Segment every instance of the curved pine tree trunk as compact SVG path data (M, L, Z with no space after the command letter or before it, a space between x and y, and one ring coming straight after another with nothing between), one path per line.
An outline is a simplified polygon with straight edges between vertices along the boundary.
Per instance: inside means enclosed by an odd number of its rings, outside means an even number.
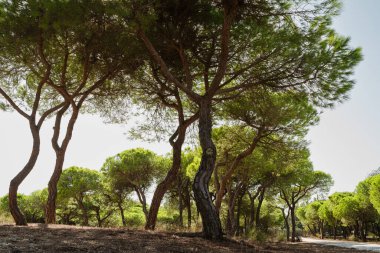
M65 154L60 152L56 155L56 162L54 170L52 175L48 183L48 196L46 208L45 213L45 223L50 224L55 224L56 222L56 208L57 188L58 182L61 175L65 156Z
M56 155L56 160L54 170L48 184L48 196L45 213L46 218L44 223L52 224L56 223L56 210L57 188L58 182L62 173L66 152L71 139L75 124L79 114L80 107L72 106L73 111L67 126L66 133L61 145L58 144L58 141L60 133L62 116L68 110L68 104L57 113L54 129L54 134L52 140L52 145Z
M27 222L24 216L18 206L17 197L17 192L20 185L32 170L36 162L39 155L40 149L40 138L39 129L31 120L29 123L32 134L33 140L33 145L31 153L28 161L24 167L11 181L9 187L9 206L10 212L15 221L16 225L26 226Z
M196 174L193 184L194 197L199 212L202 218L203 232L205 238L219 240L223 238L223 234L219 215L212 201L208 188L209 182L215 165L216 157L216 148L212 140L212 126L211 105L210 101L205 100L201 102L200 107L199 130L199 138L202 151L202 156L200 166Z
M156 225L157 217L159 208L163 198L165 194L172 184L176 179L181 165L181 158L182 146L185 140L186 130L189 124L193 122L195 119L190 119L185 123L181 124L178 128L177 137L176 141L172 143L172 151L173 149L172 158L173 162L171 168L168 172L164 180L158 184L153 196L149 210L146 222L145 229L150 230L154 230ZM175 134L172 136L174 137L177 135Z

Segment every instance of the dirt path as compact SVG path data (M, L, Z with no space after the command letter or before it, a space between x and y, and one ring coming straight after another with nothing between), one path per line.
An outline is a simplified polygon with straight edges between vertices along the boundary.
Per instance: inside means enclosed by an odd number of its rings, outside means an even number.
M355 242L346 241L326 240L322 240L311 238L302 238L302 242L307 243L319 244L324 245L341 247L346 248L354 249L371 251L376 252L380 252L380 244L369 243Z
M322 252L326 253L339 252L348 252L353 253L352 249L347 250L330 246L325 246L318 244L313 244L299 243L295 244L275 243L260 245L256 245L229 240L221 242L213 242L188 234L173 234L158 232L150 232L138 230L79 227L56 225L46 227L42 225L33 224L27 227L18 227L11 225L0 225L0 253L18 253L63 252L67 253L92 252L96 253L145 252L153 253L157 252L180 253L194 252L227 253L227 252L240 253L251 252L256 253L272 253L276 252L287 253L294 252L303 253ZM358 253L368 251L354 251Z

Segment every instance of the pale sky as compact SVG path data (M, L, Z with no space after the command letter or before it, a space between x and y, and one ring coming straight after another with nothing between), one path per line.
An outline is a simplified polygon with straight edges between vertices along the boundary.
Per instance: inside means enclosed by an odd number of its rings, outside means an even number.
M379 14L380 6L380 0L345 0L343 10L340 16L335 19L334 26L339 33L351 37L351 46L362 46L364 59L355 70L356 85L351 92L350 100L322 114L320 124L312 129L309 134L311 156L315 169L325 171L331 174L335 182L332 191L353 191L358 182L362 180L373 170L380 167L380 46L380 18Z
M331 174L335 182L332 191L353 191L358 182L366 177L369 172L380 166L380 67L380 30L380 19L377 14L380 9L380 0L345 0L342 14L335 19L334 26L339 33L351 37L351 45L363 47L364 60L356 69L354 77L357 83L351 94L350 100L323 114L319 125L312 128L308 136L310 143L311 157L315 170L322 170ZM125 134L128 130L126 126L104 124L98 116L80 115L66 157L64 167L75 165L95 169L99 169L106 158L119 152L134 147L142 147L150 149L159 154L164 154L170 151L170 147L166 142L152 144L128 140ZM16 113L10 113L0 112L0 196L7 193L10 181L25 164L31 151L31 135L26 121ZM50 140L52 132L52 122L48 121L44 126L41 132L42 140L40 157L34 169L20 187L19 192L28 193L46 187L54 165L54 154L51 147Z

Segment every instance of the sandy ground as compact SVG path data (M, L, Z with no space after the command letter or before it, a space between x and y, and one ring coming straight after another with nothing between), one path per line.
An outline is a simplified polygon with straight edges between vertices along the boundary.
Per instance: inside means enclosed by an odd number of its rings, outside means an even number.
M52 225L48 227L36 224L32 224L27 227L19 227L11 225L0 225L0 253L49 252L63 252L67 253L71 252L75 253L84 252L105 253L128 252L147 252L151 253L160 252L176 253L199 252L223 253L230 252L247 252L270 253L279 252L283 253L294 252L304 253L319 252L327 253L336 252L369 252L352 249L347 249L330 246L326 246L316 243L296 243L292 244L280 243L275 243L255 245L241 241L226 240L222 242L214 242L206 240L192 234L179 233L174 234L159 232L151 232L138 230L100 228L78 227L59 225Z

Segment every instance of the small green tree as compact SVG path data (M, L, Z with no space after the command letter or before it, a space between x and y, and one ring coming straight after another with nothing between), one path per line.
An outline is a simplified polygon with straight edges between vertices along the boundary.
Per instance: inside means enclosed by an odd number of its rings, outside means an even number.
M107 178L108 176L112 182L111 186L116 186L119 190L124 189L129 189L135 192L141 205L146 218L148 217L148 208L146 198L146 192L150 186L154 183L156 179L161 178L164 173L170 164L165 158L157 156L154 152L140 148L136 148L121 152L115 156L109 158L108 157L101 170Z
M370 184L369 195L371 204L375 207L379 214L380 214L380 175L374 175L370 180ZM368 196L367 194L366 196Z
M295 215L296 207L300 200L306 198L315 193L326 193L329 189L333 182L331 176L321 171L313 171L310 166L310 162L304 157L299 159L298 163L293 164L293 168L288 175L286 179L282 181L278 184L278 188L280 192L279 197L285 201L289 209L290 213L292 231L291 236L291 241L295 242L296 238L296 217Z
M97 171L84 168L76 167L71 167L64 170L58 184L58 195L60 201L66 201L75 203L76 207L80 210L81 214L81 224L87 226L89 225L89 223L91 212L91 198L95 195L97 191L101 186L101 174Z

